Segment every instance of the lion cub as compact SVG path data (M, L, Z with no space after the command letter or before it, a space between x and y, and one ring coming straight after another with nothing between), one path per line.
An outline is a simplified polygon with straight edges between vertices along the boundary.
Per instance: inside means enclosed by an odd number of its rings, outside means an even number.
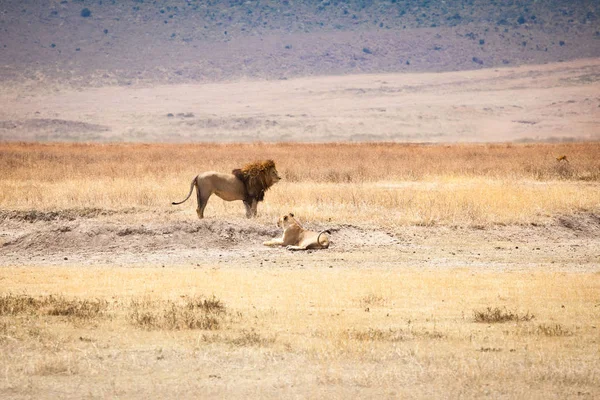
M285 246L290 250L324 249L329 248L329 237L324 233L331 233L327 230L317 232L306 230L302 227L298 221L294 218L294 214L290 213L279 218L276 225L284 230L282 238L276 238L263 243L265 246Z

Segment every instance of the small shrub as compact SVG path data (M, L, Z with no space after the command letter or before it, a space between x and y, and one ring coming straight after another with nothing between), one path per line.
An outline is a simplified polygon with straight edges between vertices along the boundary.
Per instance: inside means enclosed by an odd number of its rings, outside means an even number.
M81 10L81 16L85 18L87 18L91 16L91 11L87 8L85 8Z
M365 47L361 50L366 54L372 54L372 52L369 48Z
M526 21L524 17L525 16L520 16L517 21L519 25L520 24L521 25L525 23Z
M486 310L481 311L477 310L474 310L474 322L485 323L501 323L514 321L515 322L524 322L532 320L534 317L534 315L527 313L524 315L519 315L515 312L509 311L505 308L503 309L496 307L495 308L487 307Z

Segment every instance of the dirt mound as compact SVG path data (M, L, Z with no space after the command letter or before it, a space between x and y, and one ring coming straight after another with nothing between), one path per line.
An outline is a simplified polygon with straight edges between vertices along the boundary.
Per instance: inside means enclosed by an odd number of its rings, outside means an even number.
M79 218L94 218L100 216L107 216L114 215L117 211L95 208L85 208L81 209L74 209L55 211L41 211L37 210L17 211L12 211L0 210L0 221L9 220L29 222L48 221L73 221Z
M557 217L555 225L575 232L576 234L581 235L595 237L600 237L600 215L593 213L577 213L579 214L566 215Z
M329 229L331 233L332 248L336 247L341 249L346 248L368 248L389 246L398 243L398 240L391 234L380 230L368 229L363 228L350 225L341 225Z
M169 249L212 248L226 248L246 245L248 243L258 243L267 238L276 235L276 229L253 223L245 224L238 222L212 221L186 222L139 224L124 224L91 218L93 211L82 217L76 213L54 212L41 213L32 211L20 213L16 212L3 212L13 221L41 222L31 229L26 229L5 242L3 246L6 251L30 251L36 254L104 252L128 252L132 250L156 251ZM97 210L96 215L107 215Z
M167 259L172 262L180 262L188 257L209 260L252 258L263 253L267 255L278 251L264 246L263 242L282 234L281 230L273 225L265 225L252 220L238 219L227 221L215 219L207 219L199 221L165 221L145 223L120 222L125 219L116 212L96 209L82 209L50 212L30 211L0 211L0 240L3 257L14 260L26 258L30 260L62 262L69 260L74 262L93 263L95 259L135 263L150 259ZM381 231L348 225L309 225L306 229L319 230L329 229L331 233L331 250L345 252L360 249L394 245L397 241L393 235Z

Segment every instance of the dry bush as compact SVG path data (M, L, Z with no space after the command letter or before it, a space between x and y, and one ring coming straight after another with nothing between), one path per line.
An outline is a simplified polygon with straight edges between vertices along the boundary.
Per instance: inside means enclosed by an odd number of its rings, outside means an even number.
M484 310L474 310L473 314L475 322L486 323L493 323L516 322L523 322L530 321L535 317L528 312L523 315L519 315L518 313L510 311L505 308L502 309L498 307L493 308L488 307Z
M177 302L169 300L165 301L145 299L143 300L132 300L128 314L128 319L133 325L141 327L148 330L159 330L163 329L170 330L196 329L207 330L215 330L220 329L223 318L226 313L225 307L219 300L214 297L207 299L199 297L194 297L181 302Z

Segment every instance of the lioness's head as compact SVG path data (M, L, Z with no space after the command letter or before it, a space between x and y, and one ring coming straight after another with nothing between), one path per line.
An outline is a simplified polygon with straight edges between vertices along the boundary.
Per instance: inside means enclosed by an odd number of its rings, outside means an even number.
M289 213L282 216L278 219L277 223L277 227L284 229L284 230L289 226L293 224L297 224L297 222L294 218L294 214L293 213Z

